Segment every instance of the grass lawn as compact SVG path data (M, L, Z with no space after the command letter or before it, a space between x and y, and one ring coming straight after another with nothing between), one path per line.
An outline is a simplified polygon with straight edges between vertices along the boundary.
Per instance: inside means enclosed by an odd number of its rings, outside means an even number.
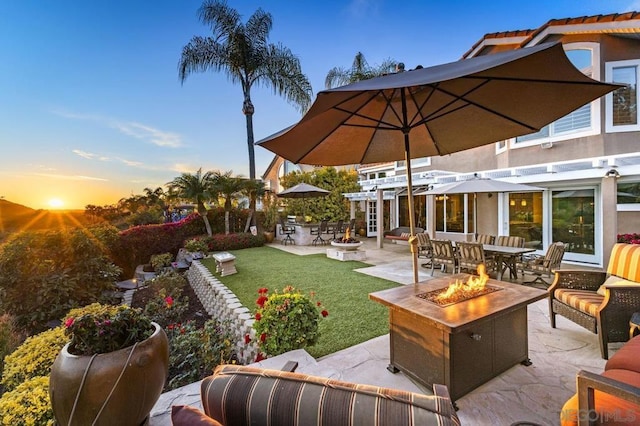
M255 312L258 288L267 287L271 293L275 290L281 291L285 286L290 285L301 290L307 295L312 291L316 292L316 299L322 302L330 315L320 321L320 339L316 345L305 349L309 354L316 358L326 355L388 333L388 310L383 306L368 299L368 293L398 286L398 283L356 272L353 269L371 266L361 262L342 262L326 258L324 254L301 256L268 247L260 247L234 251L237 274L224 277L215 274L220 281L232 291L251 312ZM214 273L216 264L213 259L207 259L202 262Z

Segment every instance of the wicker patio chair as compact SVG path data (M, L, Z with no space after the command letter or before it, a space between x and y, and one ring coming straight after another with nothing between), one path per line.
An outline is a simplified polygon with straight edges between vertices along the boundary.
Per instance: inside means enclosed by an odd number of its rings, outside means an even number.
M610 258L607 271L579 270L562 269L555 272L555 279L549 290L549 307L551 328L556 328L556 315L561 315L592 332L598 334L601 352L603 359L608 359L608 343L628 341L629 337L629 322L634 312L640 311L640 270L637 266L640 261L640 245L619 243L614 245ZM618 283L611 284L612 280Z
M546 276L552 279L555 270L560 268L565 249L564 243L560 242L555 242L549 246L545 255L543 256L526 256L517 264L517 268L521 270L523 275L527 273L535 275L535 279L530 281L524 281L523 284L529 284L540 283L546 286L551 285L541 277Z
M510 247L525 248L525 238L517 236L498 236L496 243L496 245ZM503 258L504 266L500 265L504 270L508 269L511 273L513 277L517 278L517 267L518 263L522 262L523 260L521 255L515 255L513 256L508 256Z
M495 270L496 265L494 259L485 257L484 251L482 243L476 242L457 242L456 246L458 259L457 258L458 266L458 272L462 272L463 269L473 273L477 271L477 266L484 263L487 274Z
M457 256L453 245L450 240L445 240L431 239L433 254L431 265L431 273L432 277L436 266L439 266L442 272L446 272L449 265L452 267L452 272L455 272L457 265Z

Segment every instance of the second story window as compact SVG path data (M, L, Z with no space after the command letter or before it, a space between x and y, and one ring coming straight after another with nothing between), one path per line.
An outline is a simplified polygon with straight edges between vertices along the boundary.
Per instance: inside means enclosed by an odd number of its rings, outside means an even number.
M622 61L610 62L606 64L606 81L627 85L606 96L606 132L638 131L640 128L638 121L638 103L639 103L637 86L640 64L639 60Z

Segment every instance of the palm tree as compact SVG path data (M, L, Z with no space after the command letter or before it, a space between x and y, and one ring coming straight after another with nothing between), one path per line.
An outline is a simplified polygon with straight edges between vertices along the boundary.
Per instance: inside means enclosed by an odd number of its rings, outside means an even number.
M397 64L395 60L387 59L379 66L370 66L361 52L357 52L353 62L351 68L333 67L327 74L325 81L325 85L327 89L344 85L380 76L394 72Z
M158 206L164 210L165 206L164 198L165 194L162 187L157 187L156 189L152 189L147 187L142 191L144 191L148 207Z
M312 90L307 77L302 73L299 59L287 48L280 44L268 44L268 37L272 27L272 16L259 8L244 24L241 20L241 15L222 0L206 0L198 11L200 22L212 28L212 37L195 36L183 49L179 65L179 77L182 84L192 72L201 72L211 70L224 73L232 82L241 84L244 99L242 110L246 117L247 141L249 160L250 179L255 180L254 139L252 117L255 110L251 100L251 88L255 83L271 88L289 102L298 106L303 112L311 102Z
M224 205L225 215L225 234L230 234L230 223L229 219L232 206L232 200L240 196L245 189L246 183L246 179L239 176L235 177L232 176L232 171L228 171L224 173L219 172L214 172L213 179L213 186L220 196L225 199Z
M213 186L213 172L207 172L203 174L201 168L194 174L184 173L167 183L169 190L176 191L182 199L183 198L195 202L198 212L203 219L208 236L212 236L212 230L207 215L207 211L204 202L216 197L216 192Z

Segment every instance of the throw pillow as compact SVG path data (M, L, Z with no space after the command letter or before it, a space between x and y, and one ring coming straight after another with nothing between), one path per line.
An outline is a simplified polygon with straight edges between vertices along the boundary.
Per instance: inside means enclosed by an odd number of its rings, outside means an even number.
M206 426L222 426L222 424L215 420L209 417L202 411L190 406L182 405L176 405L172 407L171 419L174 426L197 426L201 425Z
M403 238L408 238L410 235L410 233L406 232L402 232L400 236Z
M628 286L633 286L640 287L640 283L632 281L627 280L614 275L610 275L607 279L599 288L596 293L604 297L606 294L605 287Z

